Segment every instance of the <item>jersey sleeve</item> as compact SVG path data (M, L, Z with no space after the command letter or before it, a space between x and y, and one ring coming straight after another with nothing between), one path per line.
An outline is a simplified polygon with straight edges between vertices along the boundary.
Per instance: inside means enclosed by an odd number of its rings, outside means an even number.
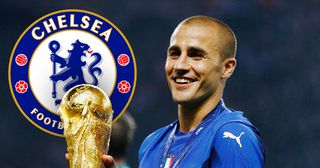
M161 128L148 135L144 140L140 146L138 154L139 163L145 155L147 150L149 149L151 145L154 145L159 137L160 136L164 133L163 132L166 128L167 127L162 127L164 128Z
M152 133L145 138L145 139L140 146L140 148L138 154L139 161L141 161L142 157L144 156L147 149L149 145L153 142L155 137L156 137L156 132L154 132Z
M264 146L257 130L256 130L250 126L244 124L239 122L232 122L224 125L219 129L216 135L216 138L214 142L214 148L215 152L213 154L212 167L231 168L260 168L264 167L264 157L265 155Z

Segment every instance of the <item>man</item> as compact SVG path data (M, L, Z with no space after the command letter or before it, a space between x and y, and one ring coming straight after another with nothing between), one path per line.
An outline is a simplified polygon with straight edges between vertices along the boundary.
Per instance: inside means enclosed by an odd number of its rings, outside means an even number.
M224 104L222 97L226 81L232 74L236 66L236 39L231 29L222 22L212 18L204 16L195 16L185 20L176 28L171 37L167 55L167 59L165 68L167 79L172 95L173 99L178 105L178 121L174 122L169 125L158 130L147 137L141 146L139 154L140 167L216 167L263 167L265 153L263 144L260 138L258 130L245 118L243 117L241 112L235 112L228 109Z
M221 168L264 167L265 149L258 130L244 117L241 112L231 110L226 107L222 99L223 92L226 81L232 74L236 66L236 39L231 29L225 24L215 19L205 16L195 16L186 19L177 26L172 35L170 41L165 68L168 84L171 91L173 100L178 104L178 120L165 127L159 129L148 136L141 145L139 153L139 167L146 168L162 167L163 168L193 168L208 167ZM106 165L112 165L112 156L103 155L102 159Z

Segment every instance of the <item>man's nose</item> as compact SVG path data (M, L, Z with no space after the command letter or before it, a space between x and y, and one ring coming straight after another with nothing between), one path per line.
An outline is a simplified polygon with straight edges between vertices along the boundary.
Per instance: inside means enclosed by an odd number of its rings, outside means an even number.
M187 55L183 54L182 55L181 54L175 64L174 69L177 70L189 70L190 66L189 64Z

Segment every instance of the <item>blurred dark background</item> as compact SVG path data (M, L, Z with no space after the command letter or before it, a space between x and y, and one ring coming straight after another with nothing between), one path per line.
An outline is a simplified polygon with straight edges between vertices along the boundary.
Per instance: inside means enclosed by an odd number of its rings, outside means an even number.
M177 117L176 110L176 105L172 102L170 93L165 80L164 67L167 49L170 35L177 24L187 17L200 14L212 16L226 22L234 31L238 39L238 66L235 73L228 82L224 95L224 99L227 105L235 109L242 110L261 131L268 150L267 157L267 168L279 167L283 168L302 167L316 168L320 166L320 112L320 96L319 92L320 80L320 52L319 48L320 38L320 1L314 0L301 1L297 0L250 0L246 1L232 0L206 0L176 1L168 0L156 1L144 0L128 1L120 0L116 1L106 0L71 0L67 1L59 0L50 1L46 0L2 0L0 8L0 36L1 82L0 153L0 168L7 168L59 168L68 167L64 158L66 147L64 139L50 135L36 128L24 118L14 103L9 90L8 81L8 64L11 52L16 41L20 35L29 25L42 16L51 12L62 9L74 8L88 10L101 15L115 23L126 36L130 42L134 51L138 68L138 76L136 92L129 108L137 123L137 131L128 155L129 162L133 167L137 167L137 155L139 146L145 137L154 130L172 121Z

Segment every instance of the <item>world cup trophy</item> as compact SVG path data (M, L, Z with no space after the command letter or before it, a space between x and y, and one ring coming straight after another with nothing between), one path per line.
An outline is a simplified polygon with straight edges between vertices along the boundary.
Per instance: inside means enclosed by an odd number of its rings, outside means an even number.
M100 157L108 152L111 132L113 111L111 103L107 95L99 88L95 86L86 84L82 84L74 87L67 91L63 98L59 107L60 116L64 126L64 135L66 139L69 158L69 168L103 168L104 166Z

